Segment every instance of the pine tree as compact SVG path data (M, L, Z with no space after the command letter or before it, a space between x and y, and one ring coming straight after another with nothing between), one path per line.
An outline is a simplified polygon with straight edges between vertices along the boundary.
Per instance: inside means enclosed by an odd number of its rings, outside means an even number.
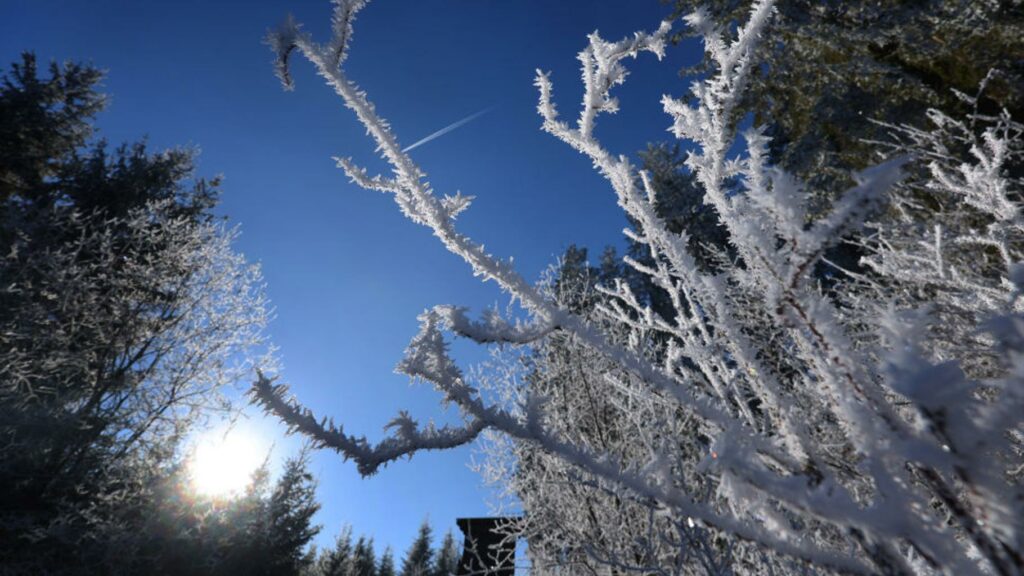
M54 62L49 67L50 78L40 78L35 54L24 53L21 62L12 64L9 74L4 75L0 89L0 200L5 205L12 196L28 197L33 202L60 192L60 176L93 134L92 119L106 105L106 98L94 89L104 74L94 67L70 62L60 65Z
M352 530L351 526L346 525L336 537L334 547L330 549L323 550L317 559L313 573L317 576L350 576L350 569L352 558Z
M450 529L445 535L437 552L433 576L453 576L456 574L461 556L459 548Z
M377 564L373 547L373 540L361 536L357 541L352 555L350 576L376 576L377 572Z
M403 561L400 576L429 576L433 567L432 565L433 551L431 542L432 538L432 530L428 521L424 520L419 529L417 537L410 546Z
M377 570L377 576L396 576L396 570L395 570L393 554L391 548L386 547L380 559Z
M277 481L267 503L266 553L268 556L266 566L260 569L267 574L298 574L306 565L305 550L308 544L320 530L320 526L312 524L312 517L321 508L316 499L316 483L308 468L309 461L308 448L304 448L300 454L286 461L281 477Z

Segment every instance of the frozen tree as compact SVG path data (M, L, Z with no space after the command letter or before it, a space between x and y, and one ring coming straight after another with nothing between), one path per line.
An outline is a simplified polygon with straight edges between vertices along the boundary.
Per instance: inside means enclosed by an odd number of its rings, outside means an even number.
M0 500L0 531L9 562L31 549L64 554L115 548L127 555L137 534L139 506L144 506L152 483L173 466L176 443L206 410L224 408L220 390L247 370L235 355L258 342L266 317L257 270L231 249L234 233L217 223L199 224L167 216L166 202L157 202L115 220L68 210L44 218L49 230L78 234L54 243L52 237L20 236L0 265L2 312L0 316L0 435L0 478L6 488ZM114 560L100 556L78 562L106 564ZM46 562L46 554L38 554L31 561Z
M983 105L991 112L1005 107L1018 118L1024 109L1024 12L1019 2L939 0L847 0L843 1L779 0L772 26L772 39L760 52L763 65L751 78L752 89L740 108L770 127L772 160L803 180L813 182L817 208L822 209L848 184L850 171L870 166L872 146L868 141L884 135L885 129L876 120L924 127L930 107L955 117L967 111L952 89L970 93L995 68ZM702 5L714 20L724 25L743 17L752 4L751 0L673 0L674 14L683 15Z
M259 270L232 248L237 233L209 213L216 200L216 183L192 180L192 153L182 149L150 154L141 143L108 151L102 142L88 147L92 119L104 102L94 86L101 76L94 68L72 64L52 65L49 79L39 77L34 58L28 53L3 76L0 94L0 334L0 563L9 573L116 573L131 562L142 538L141 525L154 508L154 486L177 466L176 443L204 413L225 408L222 390L250 372L249 358L262 352L268 311Z
M714 72L692 84L693 100L662 98L673 134L689 146L686 165L726 235L734 256L709 270L698 263L685 231L670 231L656 210L660 190L650 174L603 146L595 135L596 119L619 108L612 90L626 79L625 60L647 52L660 56L672 24L613 43L593 33L580 56L585 91L577 122L562 121L554 103L552 79L541 71L536 78L543 129L592 160L633 224L625 234L649 250L649 262L625 261L669 295L669 312L655 312L621 280L599 288L604 297L589 314L570 309L457 230L456 216L470 205L467 196L437 196L368 99L345 74L343 65L360 1L337 0L331 41L320 45L290 20L270 37L280 78L290 88L289 59L295 52L306 57L366 127L394 174L372 176L348 158L337 161L352 180L367 188L391 194L407 218L426 227L479 276L494 281L524 309L525 320L488 312L473 320L464 308L440 305L426 312L398 370L435 386L445 403L460 407L465 421L459 426L421 426L404 411L389 424L391 435L375 445L314 414L287 396L287 387L263 376L253 386L256 399L299 432L353 460L364 475L413 452L464 445L488 430L507 435L547 462L529 471L578 484L567 489L538 477L527 495L563 509L595 514L590 526L609 532L610 548L590 532L552 543L550 560L570 562L581 552L611 570L665 573L755 571L810 564L821 570L868 574L990 573L1010 575L1024 572L1021 487L1007 476L1024 412L1021 365L1024 349L1024 318L1016 308L1024 273L1013 258L990 257L1008 283L984 311L953 293L948 298L977 312L963 317L965 329L987 332L991 368L982 376L970 368L974 358L938 352L927 332L933 317L897 292L850 288L851 305L825 294L813 273L828 249L875 217L913 159L901 155L852 176L853 184L820 219L807 217L807 186L768 162L770 138L756 126L743 131L739 155L734 114L746 92L760 41L773 12L772 0L755 1L746 22L734 29L719 27L700 9L684 20L703 37ZM527 347L564 339L578 357L540 365L548 387L522 386L509 402L488 400L448 355L445 331L484 344ZM1016 219L1020 190L995 160L1016 147L1017 130L986 131L974 157L954 167L936 162L933 177L990 218ZM894 243L875 252L879 267L904 251ZM992 236L981 236L993 252L1006 245L995 226ZM589 384L599 396L592 408L582 404ZM586 379L573 373L572 365L587 364ZM891 280L893 285L918 282L912 277ZM565 375L544 373L570 367Z
M541 573L632 572L710 573L753 572L770 561L783 574L786 563L703 525L657 513L653 502L624 496L610 481L587 473L531 443L487 432L481 449L487 458L479 468L487 482L501 487L515 497L523 518L515 527L515 533L529 543L528 553L532 570ZM514 411L527 394L544 395L548 401L544 424L568 440L626 461L642 460L649 450L645 447L659 436L674 434L678 448L697 460L708 450L708 437L690 432L694 422L665 401L644 402L643 383L568 336L555 334L535 345L529 357L517 351L496 351L488 362L474 370L478 386ZM603 296L594 290L600 270L584 266L581 271L571 260L565 260L541 286L549 298L568 307L585 300L594 303L582 314L626 346L629 334L607 322L594 309ZM693 469L682 469L680 480L691 492L707 495L715 487ZM660 348L656 339L649 338L637 347L653 362Z
M871 304L885 297L901 303L926 303L934 320L928 326L931 342L928 349L940 360L959 359L978 376L999 374L998 359L989 336L976 330L978 323L1000 311L1016 290L1010 271L1016 263L1024 260L1024 227L1018 213L1018 195L1024 187L1024 138L1024 126L1004 112L997 115L983 114L976 109L961 121L934 109L928 114L932 127L926 130L904 125L891 127L892 140L881 145L919 158L915 167L921 174L896 187L890 199L890 216L873 224L870 235L860 241L868 253L862 264L873 273L868 276L849 275L864 284L855 292L875 292L877 297L863 300ZM969 105L977 105L978 97L957 93Z

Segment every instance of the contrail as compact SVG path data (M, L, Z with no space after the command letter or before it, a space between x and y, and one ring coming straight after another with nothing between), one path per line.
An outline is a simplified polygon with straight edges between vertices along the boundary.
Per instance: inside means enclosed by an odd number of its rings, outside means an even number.
M425 137L403 149L402 152L407 152L431 141L456 129L470 122L492 110L495 106L490 106L455 122Z

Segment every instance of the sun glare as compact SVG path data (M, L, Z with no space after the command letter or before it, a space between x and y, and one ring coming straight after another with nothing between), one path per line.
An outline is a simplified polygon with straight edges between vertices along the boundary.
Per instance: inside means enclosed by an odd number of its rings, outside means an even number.
M228 496L242 491L250 482L252 473L262 464L267 452L260 450L252 435L236 430L232 430L226 433L222 431L210 433L200 440L196 447L191 466L191 475L193 486L197 493L209 496Z

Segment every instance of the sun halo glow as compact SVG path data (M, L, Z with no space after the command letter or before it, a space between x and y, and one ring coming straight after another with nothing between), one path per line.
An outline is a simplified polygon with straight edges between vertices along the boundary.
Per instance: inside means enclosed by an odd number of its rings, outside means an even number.
M240 492L246 488L251 480L252 474L263 462L266 457L251 435L235 430L225 433L210 433L197 443L190 467L193 489L200 495L219 497L226 497Z

